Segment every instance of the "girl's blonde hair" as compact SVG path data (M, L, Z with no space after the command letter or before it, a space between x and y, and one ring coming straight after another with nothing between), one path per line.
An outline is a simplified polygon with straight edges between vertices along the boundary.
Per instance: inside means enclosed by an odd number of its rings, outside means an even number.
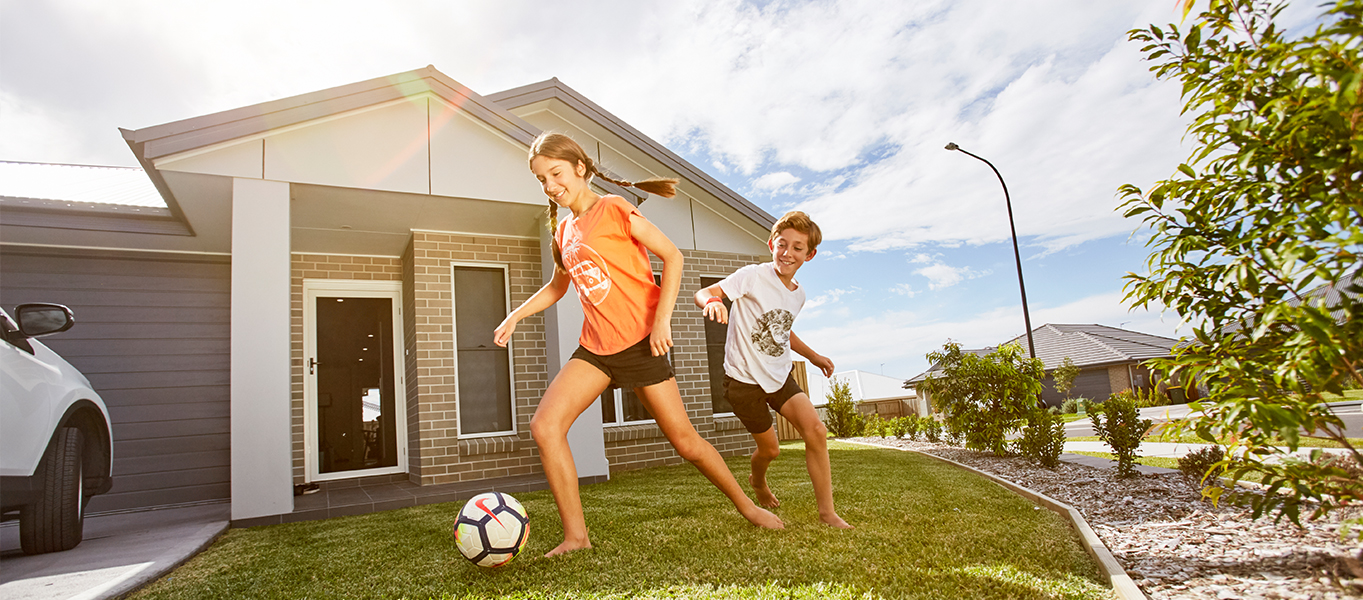
M580 163L585 166L585 179L589 182L594 175L622 187L633 187L649 193L669 198L675 197L678 179L666 178L653 178L633 183L628 181L613 179L603 174L594 161L576 141L564 134L547 132L537 137L530 146L528 160L532 161L538 156L565 161L575 167ZM548 202L547 217L552 239L557 227L557 206L551 198ZM566 271L556 238L552 243L554 259L557 267Z

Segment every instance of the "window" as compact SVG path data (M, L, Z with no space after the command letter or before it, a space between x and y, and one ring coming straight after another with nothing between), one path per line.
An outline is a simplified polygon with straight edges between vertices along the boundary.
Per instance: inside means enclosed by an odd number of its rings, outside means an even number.
M712 414L732 413L733 409L724 397L723 384L725 373L724 369L725 349L727 334L727 326L705 318L705 332L708 372L711 392ZM710 287L722 281L723 277L701 277L702 288ZM727 310L732 308L732 301L726 297L723 302Z
M640 422L651 422L654 418L647 409L632 389L622 389L611 385L601 394L602 420L604 425L616 425ZM660 274L654 274L655 283L661 285ZM669 362L674 361L673 353L669 351L668 358Z
M453 295L458 385L458 409L459 433L460 437L513 433L515 429L510 360L512 347L499 347L493 341L493 331L508 313L508 296L505 267L477 267L454 265L453 270Z

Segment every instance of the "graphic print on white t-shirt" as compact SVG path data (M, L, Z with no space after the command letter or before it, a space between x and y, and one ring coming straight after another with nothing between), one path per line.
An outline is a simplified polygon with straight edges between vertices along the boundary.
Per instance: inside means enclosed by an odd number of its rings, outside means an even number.
M791 312L784 309L777 308L764 313L757 321L753 330L750 335L751 340L762 353L774 357L780 357L785 354L789 346L789 333L793 325L794 317Z
M607 296L611 288L610 274L603 258L591 247L578 241L572 241L562 252L565 263L570 264L569 274L579 293L594 305L599 305Z

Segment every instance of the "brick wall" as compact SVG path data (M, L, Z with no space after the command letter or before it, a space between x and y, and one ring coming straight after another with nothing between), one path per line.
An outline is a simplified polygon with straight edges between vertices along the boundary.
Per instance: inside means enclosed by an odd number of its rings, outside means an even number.
M349 256L306 254L292 254L291 270L291 444L294 483L303 483L305 479L304 445L304 392L303 319L304 314L303 279L391 281L401 280L402 274L402 263L400 259L385 257Z
M1107 368L1109 382L1111 393L1116 393L1125 390L1130 389L1132 385L1127 365L1115 365Z
M693 295L701 286L701 277L724 277L746 265L770 260L770 256L683 250L685 260L681 283L673 316L673 358L677 373L677 382L684 406L698 432L724 456L750 454L756 444L735 416L717 417L712 414L710 385L706 352L704 318L699 308L694 305ZM608 426L605 433L606 453L612 472L683 462L655 424ZM656 258L652 260L654 272L661 272L662 265Z
M513 342L514 401L517 434L461 440L457 437L457 390L454 330L451 290L451 262L507 265L512 309L525 301L541 286L539 240L424 232L416 231L412 238L410 284L414 306L412 330L413 348L408 369L416 375L408 380L415 390L415 427L409 431L418 450L409 473L413 481L425 485L529 474L542 469L529 430L529 421L547 385L545 329L542 314L522 319Z

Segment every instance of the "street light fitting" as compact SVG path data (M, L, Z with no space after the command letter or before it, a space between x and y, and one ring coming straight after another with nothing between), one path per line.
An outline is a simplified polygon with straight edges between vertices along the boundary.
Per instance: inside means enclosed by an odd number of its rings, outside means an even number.
M959 149L959 146L953 142L949 142L944 148L949 151L954 151Z

